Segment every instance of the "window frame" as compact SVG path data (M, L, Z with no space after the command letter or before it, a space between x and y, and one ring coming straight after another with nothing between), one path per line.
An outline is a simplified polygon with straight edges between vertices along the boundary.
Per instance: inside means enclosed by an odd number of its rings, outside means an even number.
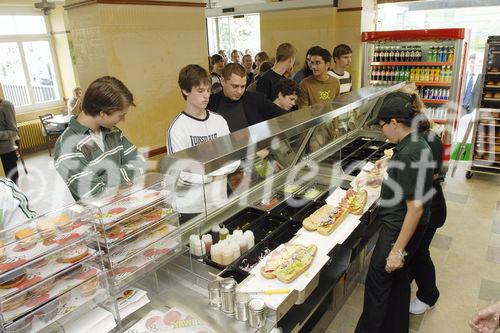
M46 16L37 11L24 8L9 8L5 9L0 9L0 15L25 16L42 16L46 27L46 33L40 34L0 35L0 43L16 43L18 47L28 91L31 104L23 106L16 106L16 114L24 114L39 110L65 106L64 100L64 96L62 88L62 83L57 56L54 45L53 37L51 33L51 26ZM58 100L48 102L36 103L36 98L33 86L32 86L27 62L23 45L24 42L36 42L38 41L47 41L49 47L52 60L52 64L54 72L54 82L59 98Z

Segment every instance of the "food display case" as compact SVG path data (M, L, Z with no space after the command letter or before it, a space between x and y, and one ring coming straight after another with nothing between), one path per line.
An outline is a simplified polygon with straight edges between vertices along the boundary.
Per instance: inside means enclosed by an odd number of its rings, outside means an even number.
M353 290L366 268L377 237L379 226L374 218L378 196L377 188L366 190L360 188L357 181L369 174L372 163L384 157L391 144L386 142L377 128L368 128L365 124L374 118L385 95L401 88L402 83L387 87L368 87L340 96L329 105L320 105L287 114L171 155L162 160L163 174L158 178L79 205L82 217L67 213L74 229L81 224L89 227L88 238L82 237L80 243L87 244L89 255L74 264L74 268L52 273L56 280L72 281L76 278L85 278L68 293L77 301L102 294L103 298L86 307L74 304L64 323L55 316L51 318L54 299L58 308L71 297L49 296L44 305L7 317L2 309L2 326L17 331L23 324L39 325L40 320L58 320L60 328L51 327L51 332L71 332L76 327L105 327L102 309L108 309L116 332L150 332L179 327L209 332L268 332L277 327L286 332L310 331L320 319L331 320ZM344 211L344 218L325 234L304 229L304 221L326 207L329 211L327 220L320 222L327 227L336 215L341 201L353 194L365 194L362 209L355 213ZM267 270L277 253L286 253L296 276L288 276ZM69 230L65 218L54 218L57 230ZM35 267L39 256L19 267ZM1 300L3 305L15 297L14 293ZM70 248L76 250L79 240L73 239ZM297 257L304 266L298 271L295 263ZM25 247L31 233L20 239ZM48 233L41 222L39 233ZM32 229L36 232L38 223L32 221ZM34 293L26 287L27 298ZM36 325L20 331L31 332ZM92 276L84 265L92 267ZM45 285L42 279L34 287Z
M483 71L479 78L481 85L481 98L476 112L473 131L473 140L472 144L473 150L472 159L467 172L467 177L471 177L473 172L480 172L492 174L500 174L500 36L489 36L486 44Z
M156 267L167 261L182 251L182 245L178 235L178 215L172 206L171 192L159 176L156 182L150 181L146 184L136 185L125 192L121 191L113 196L105 195L88 203L98 211L93 221L98 234L99 245L103 252L104 261L113 295L118 296L124 288Z
M449 161L453 136L457 127L465 81L463 78L467 56L469 33L464 29L427 29L420 30L362 32L363 50L363 86L374 85L390 85L400 82L413 82L419 90L420 96L425 104L428 117L438 124L443 124L443 138L444 152L443 161Z
M1 243L0 252L0 323L3 332L28 332L51 331L50 327L56 325L69 317L84 313L90 308L109 301L108 284L100 250L97 241L98 236L92 221L97 211L81 205L73 205L29 221L12 228L1 231L0 236ZM114 308L103 306L102 311L112 315Z

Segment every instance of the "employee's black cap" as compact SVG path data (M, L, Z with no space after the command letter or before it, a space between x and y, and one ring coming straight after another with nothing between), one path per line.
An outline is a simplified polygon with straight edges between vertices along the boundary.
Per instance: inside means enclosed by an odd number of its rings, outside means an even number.
M367 124L370 126L377 124L380 119L411 119L415 113L415 109L413 105L414 99L412 95L406 93L400 92L394 92L387 94L380 108L377 116L371 121Z

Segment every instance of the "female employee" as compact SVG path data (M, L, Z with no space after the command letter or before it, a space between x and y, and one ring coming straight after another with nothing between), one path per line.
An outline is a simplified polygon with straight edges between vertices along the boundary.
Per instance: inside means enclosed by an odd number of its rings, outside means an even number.
M376 120L386 138L396 145L392 158L388 165L387 176L381 187L379 210L377 218L381 225L378 241L373 252L365 284L364 307L355 331L357 333L378 332L391 333L409 332L409 317L408 308L410 300L410 286L407 262L415 252L429 218L429 198L432 185L432 154L428 144L415 131L413 127L414 119L421 114L413 106L413 97L400 91L386 95Z
M418 128L420 136L424 138L430 146L436 165L433 171L432 185L435 192L430 207L430 219L427 227L422 237L419 247L410 264L410 281L414 278L418 288L416 297L410 304L410 313L415 314L422 314L435 304L439 296L439 292L436 283L436 277L434 265L430 256L429 247L438 227L442 227L446 219L447 211L446 203L441 185L444 179L444 174L442 162L442 158L443 148L441 140L437 134L428 126L428 122L422 122L423 126ZM418 91L413 83L404 87L401 91L410 94L413 99L413 106L422 113L425 107L418 94Z

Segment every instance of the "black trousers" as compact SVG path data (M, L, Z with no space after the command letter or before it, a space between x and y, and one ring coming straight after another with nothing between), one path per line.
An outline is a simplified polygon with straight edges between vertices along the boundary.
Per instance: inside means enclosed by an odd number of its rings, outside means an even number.
M436 284L436 275L434 265L430 255L429 247L437 229L443 225L446 219L447 213L446 203L441 185L438 183L433 186L436 192L432 200L430 220L422 238L420 245L410 264L410 282L414 279L418 287L417 298L428 305L433 306L437 301L439 297L439 291Z
M405 266L391 273L387 273L385 269L386 263L386 259L391 249L399 234L399 231L390 230L386 227L382 226L377 243L373 252L365 283L364 302L363 311L356 327L355 333L405 333L409 331L409 314L410 290L409 267L408 262L416 251L421 238L425 230L425 226L419 226L405 250L408 252Z
M16 151L6 153L0 155L2 163L2 164L6 177L10 179L15 183L17 184L18 178L17 160L17 156Z

